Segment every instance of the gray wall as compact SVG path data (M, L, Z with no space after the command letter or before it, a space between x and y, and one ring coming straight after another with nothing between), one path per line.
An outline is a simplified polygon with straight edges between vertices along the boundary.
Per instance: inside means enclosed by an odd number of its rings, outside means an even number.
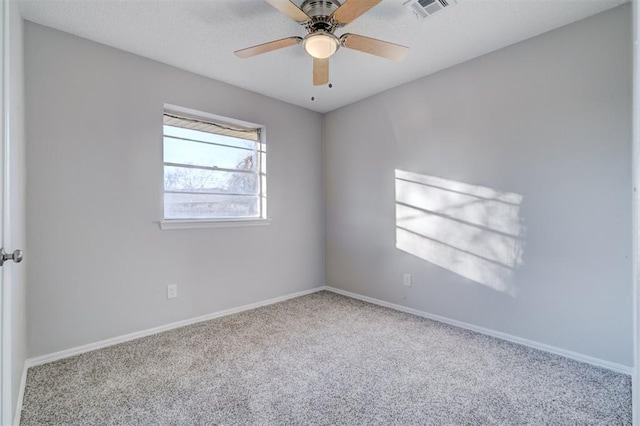
M29 356L36 356L216 311L315 287L326 281L329 285L625 365L632 366L631 261L631 25L629 4L411 83L341 109L322 117L318 114L31 23L26 24L26 71L28 194ZM269 214L273 220L268 227L160 231L156 223L162 216L161 113L164 102L266 125L268 138ZM164 294L168 283L179 283L179 299L168 301ZM402 273L413 274L413 287L402 287ZM324 171L322 167L321 138L324 142Z
M327 284L332 286L632 367L631 186L631 106L632 80L631 5L626 5L487 55L329 113L325 118L324 159ZM402 273L413 274L413 287L402 286Z
M29 357L37 356L217 311L324 285L321 155L322 118L319 114L32 23L26 23L26 102L29 121L27 136L29 279L28 297ZM162 103L169 103L267 126L270 226L161 231L156 223L162 216ZM166 285L179 283L179 299L166 300Z
M4 282L4 294L10 296L3 302L10 314L10 338L11 358L9 362L11 370L11 403L10 412L4 414L13 419L21 382L22 374L27 351L26 308L26 269L28 262L29 251L26 245L25 228L25 153L24 104L23 23L17 0L7 2L9 31L4 33L9 36L9 65L8 74L9 84L8 103L5 107L8 111L10 134L9 132L10 157L9 161L10 213L11 229L5 231L5 241L13 246L4 248L9 251L19 248L25 251L27 259L21 264L5 264L4 268L11 278L9 282ZM6 423L6 418L1 420Z

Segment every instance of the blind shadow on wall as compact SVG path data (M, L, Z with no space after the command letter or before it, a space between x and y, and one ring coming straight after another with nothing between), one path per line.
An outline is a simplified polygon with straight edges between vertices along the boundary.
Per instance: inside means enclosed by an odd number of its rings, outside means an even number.
M514 271L523 264L525 228L523 220L520 216L520 208L523 198L520 194L499 191L494 189L396 169L395 174L396 212L396 248L494 290L516 296Z

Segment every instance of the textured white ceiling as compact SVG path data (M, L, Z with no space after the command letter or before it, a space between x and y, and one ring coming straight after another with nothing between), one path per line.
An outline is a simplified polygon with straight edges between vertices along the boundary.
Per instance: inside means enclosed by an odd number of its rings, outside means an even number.
M394 62L348 49L340 49L330 60L330 78L333 88L312 86L311 58L304 53L300 45L246 59L237 58L232 52L238 49L293 35L305 36L306 30L262 0L20 0L22 15L26 19L212 78L320 112L327 112L393 87L627 2L629 0L464 0L426 19L418 20L408 8L402 6L403 0L386 0L335 34L350 32L409 46L411 50L404 62Z

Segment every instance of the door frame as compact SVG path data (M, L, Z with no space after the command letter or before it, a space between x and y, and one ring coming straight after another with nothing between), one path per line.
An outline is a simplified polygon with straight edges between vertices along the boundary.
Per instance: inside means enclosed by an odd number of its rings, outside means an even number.
M640 426L640 316L640 282L639 269L640 255L639 244L640 238L639 234L640 211L638 190L640 192L640 47L638 41L640 17L640 6L638 0L633 0L632 7L633 32L632 37L633 76L632 135L632 241L632 273L633 339L632 393L633 425Z

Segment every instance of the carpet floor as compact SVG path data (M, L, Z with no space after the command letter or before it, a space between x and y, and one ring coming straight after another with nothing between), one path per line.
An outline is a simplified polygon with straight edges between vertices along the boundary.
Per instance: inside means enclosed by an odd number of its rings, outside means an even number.
M631 377L455 327L326 292L322 292L159 334L28 369L21 425L269 425L273 424L442 425L631 425Z

